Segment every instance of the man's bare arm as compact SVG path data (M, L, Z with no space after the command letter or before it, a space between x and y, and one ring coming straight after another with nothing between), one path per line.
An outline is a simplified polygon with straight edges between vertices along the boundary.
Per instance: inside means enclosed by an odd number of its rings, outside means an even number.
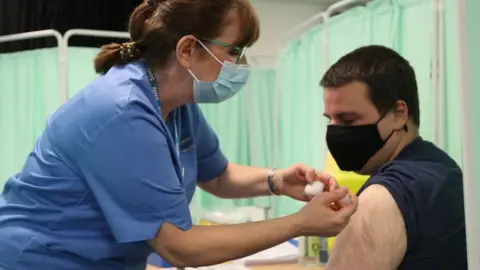
M388 190L384 187L380 185L372 185L365 190L359 197L359 204L357 212L353 215L349 224L339 235L336 240L326 270L348 270L352 269L361 270L392 270L397 269L402 261L406 251L407 239L403 217L396 203Z

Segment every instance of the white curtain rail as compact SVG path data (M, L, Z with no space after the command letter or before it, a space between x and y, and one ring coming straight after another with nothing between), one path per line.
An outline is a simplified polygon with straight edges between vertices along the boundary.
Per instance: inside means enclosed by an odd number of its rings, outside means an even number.
M130 39L130 35L128 32L106 31L101 30L81 29L71 29L65 33L64 38L65 42L68 44L69 39L73 36L86 36L90 37L109 38Z
M288 40L292 36L293 36L302 31L306 28L317 22L321 23L330 17L335 12L342 10L346 8L351 8L358 5L364 4L368 1L362 0L344 0L335 3L331 5L324 11L319 12L288 31L286 33L284 36L284 40Z
M345 11L346 8L350 8L348 9L355 7L359 5L363 5L368 1L362 0L344 0L335 3L329 6L325 12L325 13L327 16L326 20L327 19L334 13L340 11Z
M4 43L9 42L24 40L41 38L50 37L55 37L57 41L58 44L60 44L62 39L62 35L57 31L52 29L47 29L49 30L43 30L30 32L15 34L10 35L0 36L0 43Z
M322 37L323 43L323 68L325 72L330 64L328 54L329 50L328 43L328 21L332 15L336 12L343 10L347 8L352 8L356 6L365 4L367 2L364 0L344 0L335 3L328 7L326 11L323 14L323 19L324 27L322 32L323 38Z
M296 26L290 30L286 32L284 39L287 40L292 36L300 32L307 27L308 27L317 22L320 23L322 23L324 18L324 13L323 11L316 14L300 24Z

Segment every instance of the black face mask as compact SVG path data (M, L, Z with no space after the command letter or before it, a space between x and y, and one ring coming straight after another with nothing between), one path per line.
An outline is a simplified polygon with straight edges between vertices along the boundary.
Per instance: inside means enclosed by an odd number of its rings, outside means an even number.
M359 171L363 168L370 158L376 154L384 145L393 134L394 130L384 141L381 137L377 127L378 123L385 117L383 115L376 123L356 126L349 126L329 125L327 128L326 140L329 150L339 167L343 171Z

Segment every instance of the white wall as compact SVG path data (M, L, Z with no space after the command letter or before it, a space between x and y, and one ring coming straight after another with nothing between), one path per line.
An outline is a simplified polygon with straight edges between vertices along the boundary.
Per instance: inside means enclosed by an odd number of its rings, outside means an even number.
M248 55L253 58L258 63L251 63L266 67L273 67L277 54L277 47L287 31L293 28L317 13L325 9L324 5L306 1L304 2L272 0L251 0L259 16L261 27L261 36L259 41L253 47L248 50Z

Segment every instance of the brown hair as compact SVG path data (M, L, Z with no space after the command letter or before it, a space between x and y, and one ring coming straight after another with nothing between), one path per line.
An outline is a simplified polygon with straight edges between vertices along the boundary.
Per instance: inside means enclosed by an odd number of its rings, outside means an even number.
M369 45L357 49L343 56L327 70L321 81L320 86L336 88L354 81L364 82L368 87L369 93L369 97L379 113L383 114L391 110L398 100L403 100L407 105L409 115L418 128L420 124L420 113L418 89L415 72L410 63L397 52L387 47L376 45Z
M214 39L220 35L225 21L226 14L232 9L236 9L239 15L242 35L235 45L249 47L259 39L259 23L256 13L248 0L147 0L138 6L133 12L130 18L129 27L132 42L121 44L111 44L103 46L94 61L96 73L105 73L112 67L116 65L122 65L136 60L143 59L155 66L161 66L165 64L170 54L174 51L179 40L186 35L192 35L200 39Z

